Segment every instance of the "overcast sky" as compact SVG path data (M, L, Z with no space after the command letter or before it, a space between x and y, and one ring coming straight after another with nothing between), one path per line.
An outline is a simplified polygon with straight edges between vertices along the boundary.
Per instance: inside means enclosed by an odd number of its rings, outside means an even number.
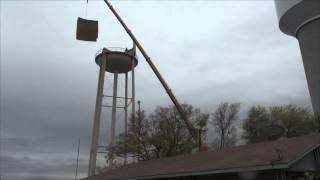
M102 0L90 1L86 11L86 1L9 1L1 1L1 87L1 179L8 180L30 179L37 180L73 179L75 166L77 139L81 138L80 159L80 176L86 176L88 162L91 131L97 85L98 67L94 62L94 54L103 47L132 47L132 42ZM150 55L175 94L180 101L189 103L207 112L213 111L220 102L241 102L243 115L251 105L278 105L291 103L311 108L303 66L297 40L280 32L278 25L273 1L213 1L111 1L115 7ZM158 105L165 106L172 103L141 55L139 53L139 64L136 70L136 98L142 101L142 108L150 112ZM75 40L77 16L99 20L99 37L96 43ZM103 132L108 131L110 113L106 112L102 115L104 120L102 124ZM107 73L106 92L110 93L112 77ZM120 77L119 89L123 88L123 77ZM117 127L121 129L123 122L118 120ZM119 112L119 118L123 115Z

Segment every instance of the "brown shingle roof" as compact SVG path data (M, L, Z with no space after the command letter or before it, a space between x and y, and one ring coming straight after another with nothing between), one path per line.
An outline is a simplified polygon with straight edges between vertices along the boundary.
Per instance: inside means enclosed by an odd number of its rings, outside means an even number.
M201 152L192 154L179 156L157 160L152 160L128 165L124 167L116 168L92 177L86 178L83 180L98 180L136 178L158 177L181 176L191 174L207 174L223 172L233 172L245 170L252 170L252 168L259 170L274 168L286 168L294 162L302 157L307 153L313 150L320 145L320 134L313 134L292 138L265 142L249 145L245 145L232 148L227 148L222 150L216 151Z

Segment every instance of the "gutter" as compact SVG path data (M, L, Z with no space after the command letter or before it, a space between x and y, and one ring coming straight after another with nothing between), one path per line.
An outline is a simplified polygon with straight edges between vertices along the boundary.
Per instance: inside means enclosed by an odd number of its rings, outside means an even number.
M292 160L287 163L278 163L280 164L275 163L268 165L253 166L249 167L239 168L223 169L215 170L209 170L203 171L191 172L171 173L159 175L143 176L138 176L127 178L120 178L123 179L130 180L143 179L147 179L164 178L189 176L194 176L210 174L215 174L243 172L253 171L266 170L283 169L287 169L299 160L317 148L320 147L320 144L316 144L318 145L313 146L310 148L305 152L293 160Z
M173 173L164 174L158 175L142 176L138 176L126 178L113 178L116 179L124 179L128 180L145 179L165 178L175 177L192 176L196 176L210 174L217 174L242 172L255 171L263 170L282 169L286 169L289 167L288 163L280 163L282 164L264 165L255 166L240 168L224 169L214 170L210 170L193 172L189 172Z

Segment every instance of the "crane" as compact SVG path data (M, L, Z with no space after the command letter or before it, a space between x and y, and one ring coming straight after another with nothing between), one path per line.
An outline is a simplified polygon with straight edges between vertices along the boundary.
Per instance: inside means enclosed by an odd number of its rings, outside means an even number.
M104 1L125 30L139 50L157 77L169 96L171 100L177 109L185 124L188 130L195 142L198 146L200 152L200 150L202 145L201 132L201 131L195 128L184 111L181 105L168 85L156 67L147 53L134 35L119 15L115 10L108 0L104 0Z

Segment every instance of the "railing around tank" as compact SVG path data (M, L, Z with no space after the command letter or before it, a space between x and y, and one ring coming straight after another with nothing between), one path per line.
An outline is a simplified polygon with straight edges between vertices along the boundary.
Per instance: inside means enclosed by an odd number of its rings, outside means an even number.
M99 55L105 51L108 52L106 51L117 52L121 52L125 53L127 52L125 51L129 49L118 47L108 47L106 48L100 49L100 50L96 52L95 57L99 56ZM136 56L135 56L136 58L138 57Z

